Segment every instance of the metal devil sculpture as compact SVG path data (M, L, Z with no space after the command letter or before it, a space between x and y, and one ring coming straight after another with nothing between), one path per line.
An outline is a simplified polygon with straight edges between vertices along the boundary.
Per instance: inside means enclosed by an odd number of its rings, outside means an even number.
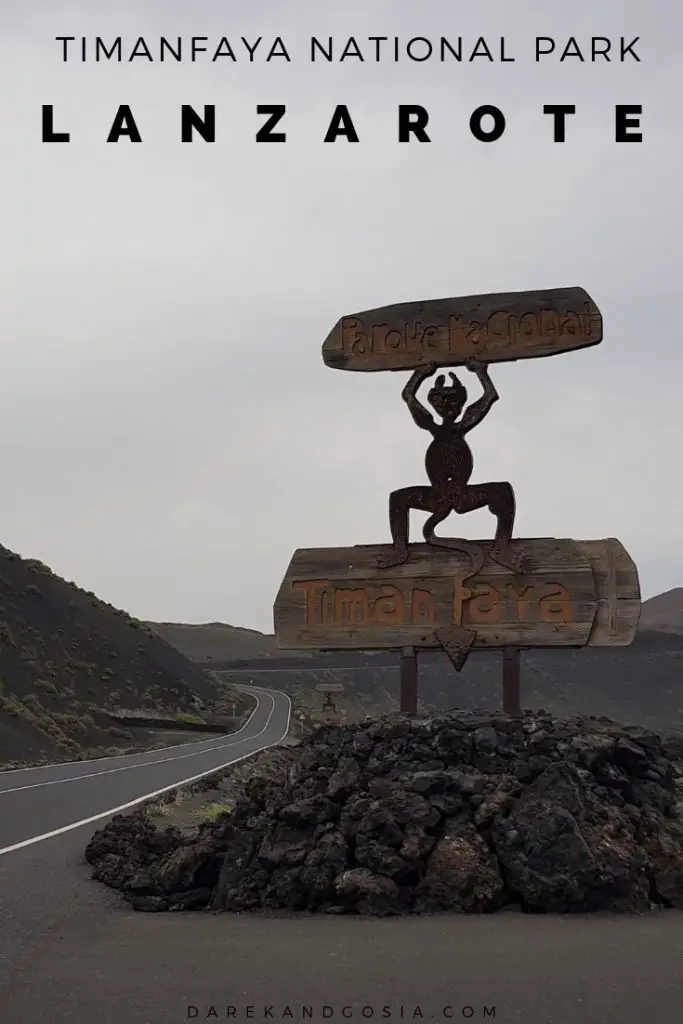
M503 649L503 704L511 714L520 714L519 679L520 649L538 647L624 646L632 642L641 609L637 569L618 540L582 541L550 537L523 539L513 537L516 506L514 487L507 481L472 482L474 463L468 434L485 419L499 397L488 370L492 363L555 355L596 345L602 340L602 316L584 289L574 288L421 301L378 308L341 318L323 343L323 360L329 367L360 372L413 371L401 394L415 424L431 436L425 459L427 482L395 489L389 496L390 546L362 546L328 549L301 549L294 554L274 606L276 639L281 648L327 650L401 649L401 707L414 712L417 702L417 650L438 647L443 648L460 671L473 647ZM486 507L497 523L491 541L439 536L435 530L453 513L459 516ZM411 510L427 513L422 544L410 543L409 524ZM453 368L464 366L477 379L482 394L469 405L467 389ZM426 395L430 409L418 398L418 390L435 377Z

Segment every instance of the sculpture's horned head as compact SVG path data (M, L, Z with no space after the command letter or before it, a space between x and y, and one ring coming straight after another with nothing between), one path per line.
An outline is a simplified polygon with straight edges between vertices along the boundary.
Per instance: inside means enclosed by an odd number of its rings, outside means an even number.
M450 371L449 375L453 384L445 386L445 378L443 374L439 376L428 394L428 400L437 414L445 420L456 420L461 413L467 401L467 390L454 373Z

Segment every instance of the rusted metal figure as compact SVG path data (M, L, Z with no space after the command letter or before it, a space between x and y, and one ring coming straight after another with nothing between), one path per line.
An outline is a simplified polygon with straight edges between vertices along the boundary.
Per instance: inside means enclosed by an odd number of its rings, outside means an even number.
M510 547L515 515L515 494L509 482L470 483L474 458L465 436L483 420L499 397L484 363L469 361L466 365L483 386L483 395L466 409L467 391L454 372L449 372L451 384L446 386L444 374L438 377L428 394L428 401L443 422L437 423L431 413L417 398L417 392L422 383L436 372L435 364L429 363L415 369L402 394L416 425L432 434L433 439L427 450L425 464L430 485L407 487L390 493L389 513L393 550L381 563L381 569L404 563L408 558L410 509L431 513L423 528L424 539L429 545L461 550L470 555L473 565L469 577L481 567L483 554L478 547L460 539L436 537L434 530L452 511L461 515L487 506L498 521L490 556L500 564L516 572L522 569L520 558Z

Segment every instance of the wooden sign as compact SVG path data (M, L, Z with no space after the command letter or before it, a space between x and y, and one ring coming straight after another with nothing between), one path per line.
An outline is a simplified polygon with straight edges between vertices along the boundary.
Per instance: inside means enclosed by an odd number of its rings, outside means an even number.
M274 605L274 622L277 645L284 650L314 650L428 648L446 646L436 633L452 630L470 635L474 648L622 646L632 643L640 612L640 591L636 566L618 540L579 541L568 539L542 538L513 540L512 546L523 554L525 568L522 574L511 571L487 556L492 542L469 542L484 555L481 567L472 574L473 561L464 552L439 550L424 544L411 545L409 560L386 570L377 566L387 546L362 546L328 549L301 549L295 552Z
M322 350L324 363L330 367L353 371L410 370L427 363L443 366L463 365L473 358L488 363L552 355L596 345L603 339L602 313L582 287L482 295L409 302L369 310L342 317L325 340Z
M340 693L344 692L344 685L339 683L322 683L316 685L316 690L320 692L331 693Z

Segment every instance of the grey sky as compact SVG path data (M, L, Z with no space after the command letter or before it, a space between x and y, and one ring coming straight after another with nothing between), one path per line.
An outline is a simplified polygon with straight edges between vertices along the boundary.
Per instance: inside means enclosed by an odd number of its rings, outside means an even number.
M319 346L340 314L396 301L491 291L583 285L602 308L606 340L594 350L491 369L502 400L474 437L477 479L511 479L517 492L519 534L621 538L638 564L645 596L683 583L681 446L681 143L680 6L666 0L582 2L354 2L222 0L50 4L24 0L0 15L0 91L3 95L0 152L0 330L3 357L0 383L1 542L143 618L192 621L218 620L270 630L273 598L295 547L385 542L388 491L423 479L424 439L399 401L405 375L346 374L323 367ZM159 36L274 37L284 38L293 61L104 64L63 62L54 35L157 40ZM507 39L516 64L309 63L309 36L375 35ZM641 64L533 63L534 36L640 38ZM217 105L218 142L180 145L179 104ZM394 140L398 103L421 103L430 110L432 145L400 145ZM489 147L472 140L467 127L471 110L485 102L500 105L509 123L505 136ZM287 145L255 145L256 103L287 103ZM613 143L614 103L643 103L643 145ZM361 144L321 142L335 103L349 104ZM118 104L133 106L144 144L104 143ZM553 145L543 103L576 103L566 145ZM53 102L57 128L73 133L70 146L40 144L40 107ZM447 525L470 536L488 536L494 523L485 511Z

